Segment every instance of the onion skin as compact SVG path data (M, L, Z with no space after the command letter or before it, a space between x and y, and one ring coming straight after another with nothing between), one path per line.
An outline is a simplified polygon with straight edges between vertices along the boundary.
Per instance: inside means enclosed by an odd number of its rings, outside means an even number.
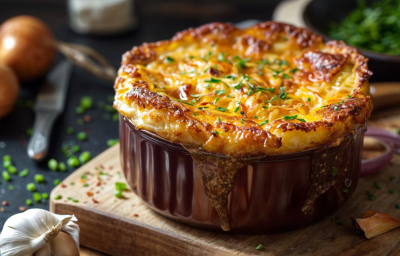
M6 116L13 108L17 100L19 91L19 85L17 77L11 69L4 65L0 63L0 119Z
M55 49L53 45L54 40L51 32L47 25L40 20L31 16L23 15L21 16L17 16L6 21L0 26L0 62L8 66L13 69L20 81L26 82L35 80L43 76L48 71L52 64L55 56Z

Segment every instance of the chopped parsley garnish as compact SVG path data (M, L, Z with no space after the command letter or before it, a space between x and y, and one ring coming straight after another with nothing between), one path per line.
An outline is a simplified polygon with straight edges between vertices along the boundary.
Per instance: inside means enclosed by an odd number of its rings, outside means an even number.
M221 122L221 121L220 117L217 117L217 120L220 124Z
M303 122L307 122L306 121L305 119L301 119L297 118L296 120Z
M254 116L253 118L258 119L258 116Z
M244 119L241 119L241 123L244 124Z
M279 97L275 96L273 97L268 101L265 101L265 104L267 104L277 99Z
M229 75L229 76L224 77L230 79L235 80L237 77Z
M224 52L220 53L218 56L218 60L222 62L226 61L225 58L226 53Z
M275 88L267 88L267 91L274 92L275 92Z
M312 100L309 98L307 98L307 101L310 102Z
M191 94L191 97L197 98L200 97L200 94Z
M279 95L278 95L281 99L285 99L287 97L287 93L286 93L283 85L281 86L280 87L280 91L281 91Z
M208 67L202 72L206 73L210 68L211 67Z
M269 121L270 120L267 120L263 121L263 122L258 125L261 126L262 126L268 123Z
M218 135L220 133L217 131L215 131L215 134Z
M219 98L218 96L215 100L214 104L217 104L218 100L219 102Z
M349 99L353 97L351 95L347 95L347 99L348 97Z
M266 109L267 108L269 107L267 106L262 106L262 108Z
M285 61L287 60L274 60L274 63L278 64L279 66L284 65L289 66L287 62Z
M255 90L255 93L262 91L260 92L265 91L266 91L266 89L261 87L257 87Z
M289 75L285 74L283 74L283 77L287 79L291 79L291 77Z
M379 182L375 181L374 184L375 188L380 189L382 188Z
M286 120L292 120L296 119L298 115L288 116L284 115L283 118Z
M196 99L194 99L189 102L189 103L194 104L196 101Z
M256 250L259 250L263 249L263 245L261 244L257 246Z
M186 102L180 99L178 99L179 102L192 106L194 106L194 104Z
M228 111L227 110L227 108L217 107L216 110L218 110L222 112Z
M166 57L164 61L165 63L169 63L170 64L175 62L175 59L171 58L173 57L167 56Z
M241 108L239 106L235 108L234 113L235 113Z
M321 108L325 108L326 106L327 105L323 105L322 107L321 105Z
M202 110L206 108L210 108L208 107L198 107L198 109Z
M296 68L291 70L290 69L289 73L293 74L299 70L299 69Z
M334 107L335 112L336 111L340 108L336 105Z
M219 79L213 78L209 78L211 79L205 80L205 82L210 83L218 83L222 81Z
M332 168L331 176L334 177L338 172L339 171L335 168Z
M197 113L193 113L194 117L195 116L199 115Z
M214 92L218 95L224 94L226 91L224 90L215 90Z

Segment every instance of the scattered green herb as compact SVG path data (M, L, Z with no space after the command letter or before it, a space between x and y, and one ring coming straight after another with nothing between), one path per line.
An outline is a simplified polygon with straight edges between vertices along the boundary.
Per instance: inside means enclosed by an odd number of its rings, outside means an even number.
M296 119L298 115L288 116L284 115L283 118L286 120L292 120Z
M170 64L175 62L175 59L171 58L173 57L167 56L166 57L164 60L164 63L169 63Z
M62 196L61 195L57 195L53 198L56 200L58 200L62 199Z
M222 112L228 111L227 110L227 108L217 107L216 110L218 110Z
M258 125L261 126L262 126L268 123L269 121L270 120L267 120L263 121L263 122Z
M287 92L286 94L284 86L281 86L280 89L280 95L279 93L278 97L284 100L287 96Z
M257 246L256 250L262 250L263 249L263 245L261 244Z
M222 80L211 77L210 79L206 79L205 82L210 83L217 83L222 82L220 81Z
M180 99L178 99L178 101L184 104L191 105L189 106L194 106L194 104L186 102Z
M218 95L224 94L226 91L224 90L215 90L214 92Z
M374 201L376 198L374 194L368 191L366 192L369 199L369 200Z
M374 184L375 188L380 189L382 188L379 182L375 181Z
M55 179L53 182L53 183L55 186L59 185L61 181L59 179Z

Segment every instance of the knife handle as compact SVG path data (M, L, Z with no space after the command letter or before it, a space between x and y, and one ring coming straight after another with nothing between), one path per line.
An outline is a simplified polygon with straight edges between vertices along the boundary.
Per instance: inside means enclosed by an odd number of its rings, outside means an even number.
M28 156L32 159L36 161L41 161L46 157L48 150L51 131L53 124L57 117L59 113L40 111L36 113L35 121L33 128L33 134L29 142L27 149Z

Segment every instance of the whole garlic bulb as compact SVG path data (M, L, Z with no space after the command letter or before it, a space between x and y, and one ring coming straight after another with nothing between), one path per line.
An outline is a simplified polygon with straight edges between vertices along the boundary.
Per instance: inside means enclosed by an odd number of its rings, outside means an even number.
M0 236L1 256L48 256L52 255L57 256L79 256L79 226L73 222L78 220L72 215L59 215L40 209L31 209L26 212L14 215L6 221Z

